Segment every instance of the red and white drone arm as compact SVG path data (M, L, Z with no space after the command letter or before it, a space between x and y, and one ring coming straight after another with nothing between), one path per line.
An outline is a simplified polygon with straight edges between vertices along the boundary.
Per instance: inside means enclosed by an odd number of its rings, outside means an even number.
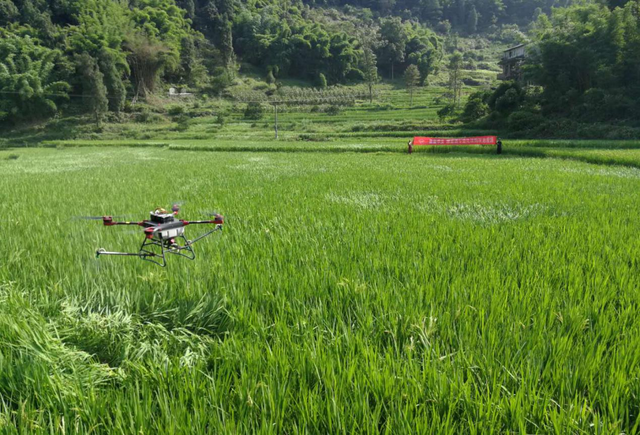
M122 222L114 221L112 217L110 216L103 216L102 218L104 226L125 225L135 225L140 226L144 225L145 221L137 222Z
M220 225L224 224L224 220L223 216L219 215L216 215L214 220L207 220L191 221L181 220L182 223L186 226L186 225L195 224L215 224Z

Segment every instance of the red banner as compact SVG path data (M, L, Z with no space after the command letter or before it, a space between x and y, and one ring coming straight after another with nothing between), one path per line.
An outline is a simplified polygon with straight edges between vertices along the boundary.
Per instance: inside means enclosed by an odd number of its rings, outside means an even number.
M457 138L444 138L422 137L414 137L413 141L413 145L496 145L497 137L495 136L478 136L480 137Z

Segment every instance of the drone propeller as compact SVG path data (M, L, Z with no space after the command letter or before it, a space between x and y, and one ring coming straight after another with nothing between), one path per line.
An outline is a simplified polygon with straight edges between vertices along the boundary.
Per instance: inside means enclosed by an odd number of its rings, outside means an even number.
M222 217L222 215L218 212L214 210L215 211L211 211L207 210L208 211L201 211L200 214L203 218L210 219L217 219Z
M109 215L105 215L103 216L76 216L72 218L75 220L103 220L103 218L108 216L114 219L124 219L133 218L136 216L132 215L121 215L115 216Z
M179 213L181 207L185 204L185 201L174 201L173 203L172 201L172 205L171 209L174 214L178 214L178 211Z
M201 213L206 216L211 217L219 216L220 214L219 212L214 210L215 211L205 210L207 211L202 211Z

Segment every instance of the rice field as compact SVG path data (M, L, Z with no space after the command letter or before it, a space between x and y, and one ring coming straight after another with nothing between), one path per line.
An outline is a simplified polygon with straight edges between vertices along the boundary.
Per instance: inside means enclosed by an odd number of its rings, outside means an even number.
M640 168L559 159L460 152L406 154L382 148L368 152L190 152L198 143L161 146L40 148L0 151L0 202L5 205L0 224L0 430L6 434L46 433L277 433L457 433L638 433L640 423L640 321L638 315L640 280ZM95 258L95 248L137 250L143 236L126 228L103 228L100 222L78 220L75 216L111 214L145 218L150 209L185 200L181 215L194 219L213 209L226 216L225 231L195 245L196 261L172 258L164 269L135 258ZM629 154L634 162L635 149L578 151L582 153Z

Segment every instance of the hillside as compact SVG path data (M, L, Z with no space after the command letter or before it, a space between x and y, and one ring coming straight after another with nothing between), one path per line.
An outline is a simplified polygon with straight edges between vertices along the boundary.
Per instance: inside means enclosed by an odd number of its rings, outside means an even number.
M333 7L295 3L196 2L167 0L111 1L101 0L85 1L3 0L0 4L0 54L2 69L0 76L0 120L8 127L81 113L93 116L98 124L110 113L117 115L147 97L166 94L170 87L176 87L194 94L223 97L234 96L228 90L241 83L244 77L254 77L272 87L295 82L320 88L339 85L375 84L381 79L399 80L409 65L416 65L419 71L418 84L424 86L439 82L449 53L465 50L464 64L471 69L496 71L496 49L486 37L465 40L457 35L473 33L446 21L439 25L395 12L341 5ZM493 27L491 35L507 44L525 37L510 26Z

